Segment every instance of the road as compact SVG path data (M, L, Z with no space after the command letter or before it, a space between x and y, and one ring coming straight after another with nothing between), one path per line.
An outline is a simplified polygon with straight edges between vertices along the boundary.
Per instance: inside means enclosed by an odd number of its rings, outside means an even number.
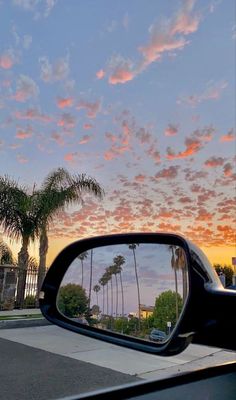
M76 334L51 325L51 326L11 329L1 329L0 334L0 351L1 356L0 371L1 387L0 396L6 400L16 399L28 400L32 399L37 400L53 399L96 389L144 379L160 379L178 372L196 369L229 361L236 361L235 353L202 346L191 345L182 353L176 356L168 358L142 353L103 342Z

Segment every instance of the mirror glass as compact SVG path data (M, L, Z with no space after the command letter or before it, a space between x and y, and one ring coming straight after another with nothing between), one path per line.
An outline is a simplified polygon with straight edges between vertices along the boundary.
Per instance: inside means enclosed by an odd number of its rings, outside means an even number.
M98 247L85 252L78 255L68 269L61 283L57 298L57 306L60 312L67 317L83 324L92 326L102 330L107 330L159 343L165 342L173 331L178 321L188 294L188 271L185 253L181 247L172 245L151 243L135 243L131 244L113 245L103 247Z

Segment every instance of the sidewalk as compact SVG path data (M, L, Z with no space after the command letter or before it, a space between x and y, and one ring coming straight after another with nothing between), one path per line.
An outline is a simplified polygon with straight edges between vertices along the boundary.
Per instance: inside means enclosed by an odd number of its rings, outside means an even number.
M0 311L0 330L3 329L14 329L18 328L37 327L41 326L50 325L50 324L42 315L40 309L13 309L15 310L10 310Z

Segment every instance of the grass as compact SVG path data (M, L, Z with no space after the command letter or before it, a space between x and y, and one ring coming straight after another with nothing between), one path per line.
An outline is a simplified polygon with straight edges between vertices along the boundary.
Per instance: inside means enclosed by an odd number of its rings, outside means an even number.
M8 315L0 316L0 321L3 320L12 320L29 319L42 318L42 314L27 314L23 315L17 315L11 316L13 315Z

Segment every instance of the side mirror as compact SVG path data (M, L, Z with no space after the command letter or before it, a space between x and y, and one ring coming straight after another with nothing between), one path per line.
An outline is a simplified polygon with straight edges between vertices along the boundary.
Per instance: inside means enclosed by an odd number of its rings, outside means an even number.
M235 347L235 328L229 329L227 318L230 308L233 316L233 308L236 304L236 292L224 290L216 274L201 251L195 246L180 236L168 234L136 233L104 236L87 239L76 242L64 249L54 261L45 278L40 295L40 307L43 314L48 320L66 329L98 339L146 352L162 355L174 355L184 350L192 342L229 348ZM219 334L226 329L228 333L223 337Z

